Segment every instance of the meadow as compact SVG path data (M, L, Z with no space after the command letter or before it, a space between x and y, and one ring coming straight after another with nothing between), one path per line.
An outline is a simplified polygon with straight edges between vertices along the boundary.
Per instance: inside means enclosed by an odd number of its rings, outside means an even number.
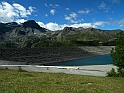
M60 73L48 73L30 72L23 71L4 69L0 68L0 93L124 93L124 78L120 77L98 77L94 76L76 75Z

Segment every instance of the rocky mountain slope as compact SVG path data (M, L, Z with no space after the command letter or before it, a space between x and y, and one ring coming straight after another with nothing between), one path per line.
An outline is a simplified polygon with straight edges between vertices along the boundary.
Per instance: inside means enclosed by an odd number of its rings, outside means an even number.
M9 41L9 38L23 36L29 36L37 34L43 33L47 31L47 29L40 27L34 20L30 20L21 24L15 23L17 22L4 23L0 23L0 34L1 40L7 40L8 39Z
M92 28L88 28L86 29L79 27L81 28L66 27L61 31L60 31L59 35L58 35L61 40L70 40L85 41L91 41L96 40L103 41L111 39L114 39L117 33L118 33L122 30L104 30Z

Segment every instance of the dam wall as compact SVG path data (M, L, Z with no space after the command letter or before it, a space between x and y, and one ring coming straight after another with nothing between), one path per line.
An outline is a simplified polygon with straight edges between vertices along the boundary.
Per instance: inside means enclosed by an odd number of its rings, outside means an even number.
M16 49L18 48L14 49L0 49L0 59L1 64L8 64L6 63L11 64L8 62L12 62L12 65L17 64L34 65L43 65L51 63L66 61L71 60L83 58L94 56L108 54L110 53L110 50L115 46L89 46L91 47L87 46L83 46L85 47L64 47L58 48L60 47L56 48L22 48Z

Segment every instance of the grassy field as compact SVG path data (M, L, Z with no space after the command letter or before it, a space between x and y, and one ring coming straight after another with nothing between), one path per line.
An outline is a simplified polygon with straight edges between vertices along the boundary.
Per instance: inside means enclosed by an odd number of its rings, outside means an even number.
M0 93L124 93L124 78L118 77L97 77L91 76L75 75L59 73L58 74L52 73L47 73L29 72L21 72L12 70L4 69L0 69Z

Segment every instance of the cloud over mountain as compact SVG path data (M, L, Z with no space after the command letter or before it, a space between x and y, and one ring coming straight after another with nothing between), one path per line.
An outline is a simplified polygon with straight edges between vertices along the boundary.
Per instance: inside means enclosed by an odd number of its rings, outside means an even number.
M105 22L99 21L101 22L87 23L73 24L68 25L70 24L59 24L51 22L46 24L45 24L42 22L37 22L40 26L53 31L60 30L61 30L65 27L72 27L76 28L80 27L87 28L98 28L99 26L103 26L110 23L106 22Z
M32 14L35 10L35 7L29 6L27 10L24 6L23 6L19 4L15 3L14 4L10 4L6 2L1 2L0 5L0 22L11 22L17 20L15 19L25 18Z

